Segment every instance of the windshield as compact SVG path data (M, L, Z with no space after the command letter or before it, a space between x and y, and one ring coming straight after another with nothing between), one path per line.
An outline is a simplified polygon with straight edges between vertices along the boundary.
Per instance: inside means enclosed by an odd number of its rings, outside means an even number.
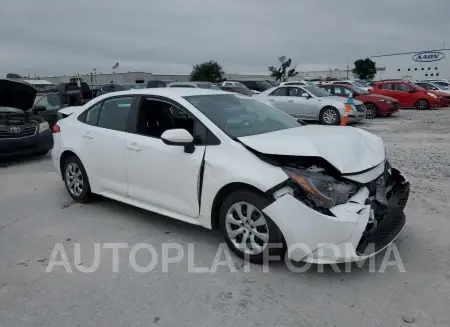
M446 87L450 86L450 83L449 83L442 81L434 81L436 82L432 82L435 84Z
M217 126L231 137L242 137L272 132L301 126L295 119L285 114L266 104L243 96L228 94L217 94L213 95L200 95L183 97L200 111Z
M362 95L366 95L370 94L369 92L365 90L355 86L353 87L352 88L353 91L358 93Z
M422 89L431 90L438 90L438 88L430 84L426 83L416 83L416 85L419 85L417 86L424 88Z
M0 113L18 113L23 114L24 112L24 111L17 108L8 107L4 107L0 106Z
M304 89L313 95L317 97L326 97L331 96L333 95L323 89L316 86L309 85L307 86L302 86L303 88Z
M363 88L367 87L364 83L357 81L353 81L353 85L357 86L358 87Z

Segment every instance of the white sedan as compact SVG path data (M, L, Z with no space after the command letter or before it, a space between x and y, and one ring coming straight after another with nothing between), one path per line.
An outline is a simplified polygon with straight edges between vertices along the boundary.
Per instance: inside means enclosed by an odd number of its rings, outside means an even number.
M283 255L286 251L290 260L320 263L355 261L374 255L396 239L405 224L404 208L409 194L409 183L398 170L390 167L382 140L373 134L351 127L332 127L303 125L288 115L256 100L226 92L194 88L153 88L110 93L97 98L83 106L63 109L60 113L61 118L53 128L55 145L52 151L53 162L71 196L76 202L90 201L94 193L189 223L210 228L220 228L229 247L238 255L254 262L263 262L267 255ZM331 247L333 254L326 250Z

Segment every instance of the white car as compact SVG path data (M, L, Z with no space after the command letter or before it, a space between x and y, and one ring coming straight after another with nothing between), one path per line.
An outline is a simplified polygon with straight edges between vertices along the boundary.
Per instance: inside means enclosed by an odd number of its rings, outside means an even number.
M353 80L337 80L339 81L334 81L326 82L326 84L343 84L352 85L356 87L360 88L368 92L371 87L370 87L363 83L359 81Z
M339 125L344 114L345 110L345 105L348 99L333 95L322 89L315 86L286 85L269 89L253 96L257 100L272 104L276 108L296 118L305 120L318 121L326 125ZM366 112L365 106L361 101L353 100L353 104L348 115L348 122L353 123L359 122L365 118Z
M438 91L441 92L445 93L450 94L450 88L448 87L446 87L436 83L437 82L420 81L416 81L413 83L421 87L426 90Z
M282 255L288 248L287 255L291 260L321 263L355 261L376 254L397 238L406 222L403 212L409 193L409 183L401 173L389 165L382 139L377 136L353 127L301 125L297 120L267 105L248 97L220 91L192 88L155 88L132 90L108 94L94 99L84 106L65 108L60 113L61 119L54 128L53 162L70 195L75 201L84 202L91 199L92 194L97 194L189 223L209 228L220 228L229 247L238 255L254 262L262 262L269 255ZM335 250L333 256L325 250L330 247Z
M280 83L278 86L296 85L302 86L306 86L310 85L314 86L316 85L315 83L303 80L299 80L301 81L289 81Z

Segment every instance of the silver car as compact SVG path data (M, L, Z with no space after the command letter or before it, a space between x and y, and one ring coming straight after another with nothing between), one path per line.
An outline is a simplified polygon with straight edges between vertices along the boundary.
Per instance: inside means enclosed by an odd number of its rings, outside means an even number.
M338 125L343 117L345 110L346 98L334 96L322 89L315 86L310 86L286 85L272 88L258 94L253 95L252 98L271 104L278 109L296 118L314 121L319 121L323 124L330 125ZM353 105L351 105L351 110L348 114L348 122L359 122L365 118L365 106L361 101L353 100Z

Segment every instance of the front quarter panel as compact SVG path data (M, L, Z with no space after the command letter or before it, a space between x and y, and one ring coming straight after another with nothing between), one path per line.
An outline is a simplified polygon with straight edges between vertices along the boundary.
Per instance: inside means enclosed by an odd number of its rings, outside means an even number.
M209 146L206 150L200 213L199 223L205 227L211 228L211 213L214 200L219 191L224 187L232 183L243 183L254 187L258 189L262 192L266 191L287 179L287 175L279 168L265 163L248 150L240 143L230 140L230 142L224 142L218 146Z

